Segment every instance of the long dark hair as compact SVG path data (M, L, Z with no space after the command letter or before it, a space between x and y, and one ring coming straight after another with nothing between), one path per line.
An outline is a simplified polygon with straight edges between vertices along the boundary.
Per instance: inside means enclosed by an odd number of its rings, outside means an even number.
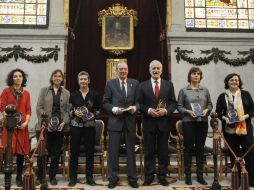
M13 86L14 82L13 77L15 72L20 72L22 74L23 80L21 86L24 87L26 86L27 78L27 74L22 70L18 68L17 69L13 69L12 72L11 70L7 76L6 83L8 86Z

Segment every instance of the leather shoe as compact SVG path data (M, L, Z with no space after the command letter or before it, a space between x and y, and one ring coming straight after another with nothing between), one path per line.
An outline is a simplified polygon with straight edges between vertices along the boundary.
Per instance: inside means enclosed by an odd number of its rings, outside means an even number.
M250 187L254 187L254 182L252 181L250 181L249 184Z
M116 176L115 178L110 178L109 181L108 188L112 189L116 187L119 181L119 177Z
M143 182L143 186L148 186L152 184L153 180L151 179L145 179L144 184Z
M115 182L110 181L108 185L108 188L112 189L116 187L117 183Z
M133 188L138 188L139 186L137 182L135 181L129 181L129 185Z
M76 179L71 178L68 184L69 187L74 187L76 185L77 181Z
M43 182L41 178L36 178L35 184L37 185L35 186L41 185Z
M22 187L23 185L22 176L21 178L17 178L16 181L17 188L18 187Z
M169 182L164 178L160 179L159 178L159 183L163 186L169 186Z
M87 177L86 179L86 183L91 186L95 186L96 184L93 178L91 177Z
M207 185L207 183L204 179L203 177L198 177L197 180L201 185Z
M56 179L57 178L52 178L51 180L50 178L50 183L52 186L56 186L58 183Z
M185 184L188 185L192 185L192 181L191 178L186 177L185 180Z

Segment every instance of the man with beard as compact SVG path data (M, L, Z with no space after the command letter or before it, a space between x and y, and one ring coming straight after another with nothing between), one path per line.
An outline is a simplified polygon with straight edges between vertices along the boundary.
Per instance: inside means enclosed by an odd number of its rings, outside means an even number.
M164 186L168 186L169 184L166 178L168 171L167 169L169 161L168 154L168 140L170 129L170 116L172 112L176 109L176 101L173 84L169 81L161 79L162 69L162 64L157 60L153 60L150 64L149 68L151 79L145 81L140 84L138 96L138 101L140 105L140 110L143 114L143 118L142 122L143 126L142 131L143 131L144 139L145 180L143 184L145 186L149 186L153 182L156 171L156 160L155 155L158 154L158 164L157 177L160 184Z

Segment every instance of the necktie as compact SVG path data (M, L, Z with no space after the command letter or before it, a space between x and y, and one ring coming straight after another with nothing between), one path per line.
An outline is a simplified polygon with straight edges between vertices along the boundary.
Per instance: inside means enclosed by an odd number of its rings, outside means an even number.
M155 96L158 100L159 94L159 90L160 92L159 88L158 81L155 81L155 85L154 90Z
M126 98L126 94L125 85L124 87L125 82L123 80L122 83L121 89L124 97Z

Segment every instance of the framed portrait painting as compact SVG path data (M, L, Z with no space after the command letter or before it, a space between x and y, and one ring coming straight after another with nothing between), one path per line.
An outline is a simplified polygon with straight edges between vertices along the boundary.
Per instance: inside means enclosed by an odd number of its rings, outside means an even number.
M104 50L117 49L129 50L133 49L134 45L134 37L133 20L132 16L122 16L118 17L114 16L105 16L102 22L102 47Z
M135 25L136 27L138 18L137 17L137 12L131 9L130 11L127 7L125 7L117 3L117 4L113 5L106 10L104 9L98 12L98 16L99 16L98 20L99 24L102 28L102 32L101 43L102 49L118 55L123 53L134 48L134 27Z

